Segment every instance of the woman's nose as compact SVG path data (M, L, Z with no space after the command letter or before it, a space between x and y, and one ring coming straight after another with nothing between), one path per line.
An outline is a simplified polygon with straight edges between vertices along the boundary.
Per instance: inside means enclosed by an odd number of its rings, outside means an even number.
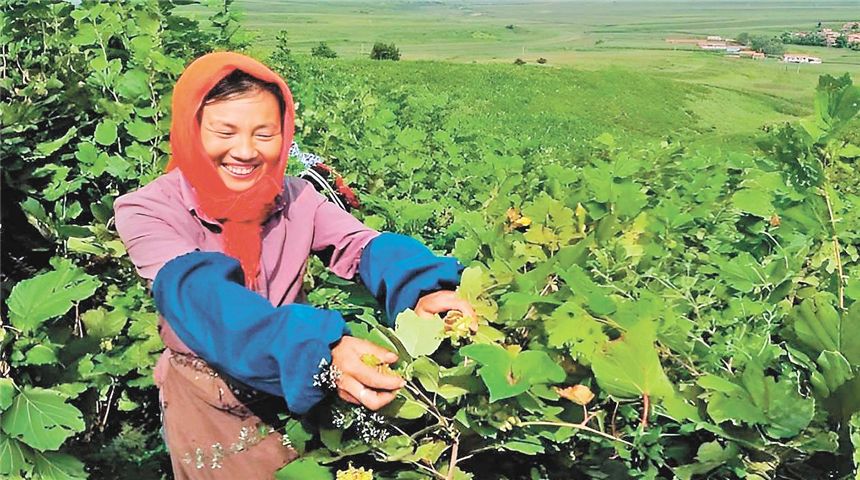
M251 161L257 159L257 153L252 136L241 136L237 138L237 143L231 151L231 156L235 159L241 161Z

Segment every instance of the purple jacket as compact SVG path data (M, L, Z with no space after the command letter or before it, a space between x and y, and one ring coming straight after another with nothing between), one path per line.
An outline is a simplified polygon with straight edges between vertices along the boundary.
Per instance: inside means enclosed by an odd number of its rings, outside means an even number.
M276 208L263 227L261 266L258 278L259 292L275 307L303 300L302 283L310 253L326 251L330 269L340 277L350 279L355 276L362 251L367 244L379 234L325 199L307 181L286 176L284 192L278 199ZM138 272L143 278L152 281L165 263L183 254L197 250L223 252L220 237L220 222L208 217L201 211L193 188L177 169L161 176L143 188L117 198L114 206L116 227ZM192 353L173 332L165 321L160 319L161 336L168 348L181 353Z

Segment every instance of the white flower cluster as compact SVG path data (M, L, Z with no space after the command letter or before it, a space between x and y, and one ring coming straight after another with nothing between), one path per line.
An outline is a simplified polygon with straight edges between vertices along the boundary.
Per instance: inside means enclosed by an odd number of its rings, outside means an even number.
M353 429L364 442L384 441L391 435L386 426L386 418L379 413L371 412L363 407L357 406L344 408L335 408L332 413L332 423L335 428L346 430Z
M331 364L324 358L320 360L318 367L319 372L313 376L313 386L331 391L337 390L337 382L343 373L335 365Z

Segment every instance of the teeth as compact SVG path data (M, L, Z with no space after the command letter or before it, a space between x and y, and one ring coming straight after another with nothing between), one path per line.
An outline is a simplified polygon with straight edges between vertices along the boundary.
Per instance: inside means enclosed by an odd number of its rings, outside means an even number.
M221 166L231 173L237 175L247 175L251 173L257 166L247 166L225 165Z

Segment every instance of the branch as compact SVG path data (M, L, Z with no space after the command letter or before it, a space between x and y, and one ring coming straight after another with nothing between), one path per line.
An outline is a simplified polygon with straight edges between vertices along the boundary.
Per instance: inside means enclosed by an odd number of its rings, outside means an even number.
M588 432L610 440L620 442L631 447L635 445L629 442L617 437L578 423L557 422L541 421L527 421L515 426L521 427L530 426L547 426L568 427Z
M834 251L834 255L837 268L838 280L838 289L839 309L845 311L844 296L845 282L841 257L841 249L836 228L836 222L829 194L825 186L821 188L828 209L830 226L832 230L832 239Z
M451 457L449 464L446 480L453 480L457 461L458 461L459 441L459 435L454 441L452 446Z
M648 421L650 406L650 398L647 393L643 393L643 408L640 425L644 429L646 429L648 425Z

